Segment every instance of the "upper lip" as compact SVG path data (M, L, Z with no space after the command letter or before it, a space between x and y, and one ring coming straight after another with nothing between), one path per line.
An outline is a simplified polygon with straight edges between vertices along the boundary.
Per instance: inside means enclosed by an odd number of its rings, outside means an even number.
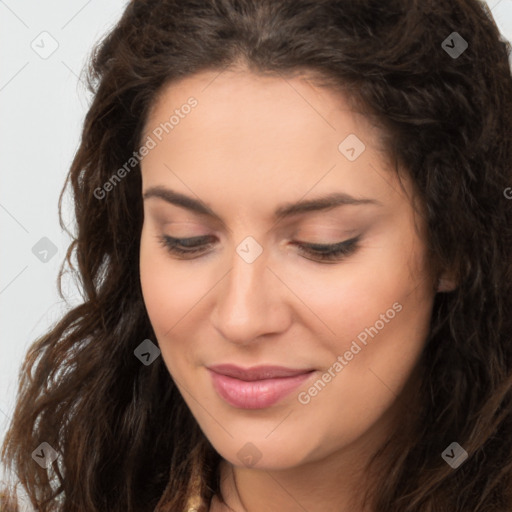
M268 365L262 366L257 366L249 368L244 368L231 364L221 364L208 367L208 368L216 373L246 381L252 381L284 377L290 377L311 372L314 369L295 369L279 366L272 366Z

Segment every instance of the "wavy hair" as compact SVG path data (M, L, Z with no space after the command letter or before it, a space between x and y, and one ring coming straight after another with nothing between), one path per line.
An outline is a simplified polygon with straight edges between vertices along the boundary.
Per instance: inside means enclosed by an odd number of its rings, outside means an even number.
M387 154L409 174L425 212L429 256L433 266L452 269L458 284L456 291L436 294L428 339L420 362L422 370L420 392L414 396L417 414L402 432L395 432L372 460L385 466L371 493L371 507L378 512L502 512L512 510L512 201L506 191L512 187L512 80L509 61L511 46L502 37L487 6L478 0L132 0L119 21L94 49L86 75L93 98L84 122L81 141L60 196L59 213L63 229L61 202L68 185L72 187L77 228L59 273L58 290L66 265L76 277L84 300L31 345L21 369L16 408L2 450L2 457L38 511L183 512L193 491L202 497L201 512L219 490L218 454L201 431L160 357L150 366L142 365L133 352L143 339L156 339L144 305L139 278L139 246L143 217L140 169L138 165L101 201L95 192L137 151L148 112L166 85L195 73L244 66L249 72L286 77L305 72L348 98L353 106L380 125ZM469 460L453 470L440 455L455 440L469 453ZM49 443L60 456L45 470L29 456L43 442ZM455 46L453 31L469 44L458 57L447 49Z

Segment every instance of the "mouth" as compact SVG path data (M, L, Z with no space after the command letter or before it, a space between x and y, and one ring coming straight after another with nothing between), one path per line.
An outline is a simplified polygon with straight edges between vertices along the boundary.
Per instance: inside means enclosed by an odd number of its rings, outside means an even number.
M214 388L221 398L234 407L244 409L260 409L269 407L282 399L300 385L310 378L317 371L310 369L294 369L272 366L263 366L246 369L232 365L218 365L207 368L211 376Z

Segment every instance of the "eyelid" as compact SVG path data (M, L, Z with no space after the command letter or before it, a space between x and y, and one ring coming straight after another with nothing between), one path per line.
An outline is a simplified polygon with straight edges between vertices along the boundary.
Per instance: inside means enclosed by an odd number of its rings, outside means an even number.
M316 255L319 259L307 258L313 261L319 261L323 263L335 263L349 256L359 248L360 235L357 236L334 244L323 244L300 242L292 242L298 247L299 252L303 252L310 256L311 255Z
M356 241L357 241L358 237L357 236L350 239L347 239L339 242L331 243L316 243L300 241L292 242L295 244L305 246L314 250L322 251L323 250L336 249L347 245Z
M297 241L292 241L291 244L298 247L299 252L307 254L309 256L316 256L316 258L306 257L306 258L320 263L324 262L335 262L339 261L353 253L358 248L361 234L354 237L334 244L322 244ZM196 259L187 257L199 253L204 253L207 247L213 244L207 240L214 237L209 235L183 238L177 238L166 235L162 235L157 237L160 243L172 254L185 256L185 259ZM203 240L207 242L201 244Z

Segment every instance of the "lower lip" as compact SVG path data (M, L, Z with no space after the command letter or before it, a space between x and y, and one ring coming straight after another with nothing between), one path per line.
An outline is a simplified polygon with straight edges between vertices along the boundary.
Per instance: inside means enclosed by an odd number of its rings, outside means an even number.
M268 407L276 403L287 395L305 381L310 378L314 371L290 377L275 378L255 381L245 381L219 374L208 369L212 377L214 387L219 395L227 402L234 407L245 409L260 409Z

